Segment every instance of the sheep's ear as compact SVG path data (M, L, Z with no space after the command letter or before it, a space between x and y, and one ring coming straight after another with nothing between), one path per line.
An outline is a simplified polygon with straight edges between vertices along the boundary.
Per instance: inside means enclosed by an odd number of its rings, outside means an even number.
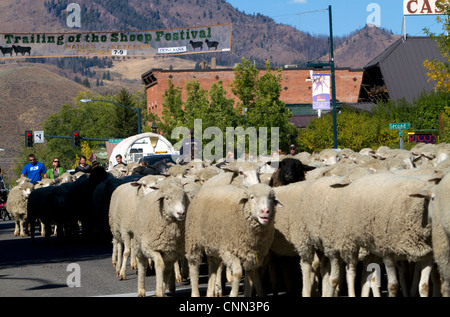
M441 171L436 171L435 174L428 179L428 182L435 182L433 183L438 184L444 176L445 174Z
M306 172L316 169L316 168L315 166L311 166L303 164L302 164L304 172Z
M142 184L136 181L132 182L130 182L130 185L133 187L138 187L142 185Z
M426 188L419 190L419 191L409 195L409 196L413 197L424 198L428 200L431 200L433 197L433 192L431 188Z
M239 200L238 204L245 204L248 200L249 199L248 196L242 196Z
M330 187L335 188L345 187L351 184L351 180L347 177L345 177L341 179L330 185Z
M229 172L237 173L238 172L235 166L223 165L222 164L221 168L226 171Z
M276 198L274 198L274 205L277 207L284 207L284 205Z

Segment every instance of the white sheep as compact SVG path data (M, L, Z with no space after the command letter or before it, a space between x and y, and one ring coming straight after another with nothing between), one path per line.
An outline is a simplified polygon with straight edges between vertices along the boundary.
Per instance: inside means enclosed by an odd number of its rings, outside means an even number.
M399 260L407 260L417 262L431 260L430 227L425 220L427 210L424 199L410 196L426 185L426 181L415 178L410 178L386 174L376 174L358 178L349 183L348 179L342 184L342 177L325 177L281 187L275 189L276 196L283 201L285 207L281 210L277 210L277 218L275 222L276 233L272 250L292 255L294 251L300 256L303 279L303 296L311 296L311 277L313 257L316 250L320 250L329 258L331 270L325 296L333 296L339 280L340 257L347 263L347 282L350 296L355 296L354 287L355 270L361 248L365 249L372 254L382 257L388 271L390 296L394 296L397 286L395 263Z
M260 167L259 163L253 162L241 162L235 161L228 164L220 166L226 173L219 173L205 181L201 186L207 187L221 185L226 185L230 184L239 187L248 187L260 183L259 173Z
M398 261L406 260L408 261L426 263L425 267L431 267L432 262L431 233L431 227L427 220L428 205L423 198L414 195L419 191L427 187L427 182L419 178L399 176L390 174L376 174L356 179L346 187L339 189L340 193L336 205L336 215L334 226L340 228L333 234L337 234L337 247L342 258L348 264L347 277L347 283L350 291L354 292L354 279L359 249L364 248L369 252L383 259L388 277L388 286L389 296L395 296L398 289L398 285L395 266ZM427 296L421 291L425 288L421 283L419 290L422 296Z
M446 297L450 297L450 212L450 173L447 173L433 189L428 196L431 200L429 205L430 209L430 216L432 224L432 243L434 255L434 258L438 266L439 271L442 280L441 289L442 296Z
M145 296L145 277L149 258L155 263L156 278L156 287L155 296L160 297L164 297L167 284L173 276L174 272L174 265L176 261L182 259L184 255L184 240L186 209L188 199L181 182L175 178L170 181L161 182L158 190L150 193L141 199L136 210L133 221L132 230L133 245L138 259L138 296L141 297Z
M204 253L207 254L210 273L207 296L213 296L216 282L216 275L221 273L221 263L230 268L233 274L232 287L230 298L238 295L239 284L243 268L254 285L258 295L262 296L263 292L256 269L261 266L273 240L274 229L273 225L274 213L274 207L281 204L275 196L272 188L265 184L257 184L245 189L230 185L202 188L189 205L186 222L186 257L188 261L192 292L192 296L196 297L200 296L198 288L199 268ZM244 295L248 297L251 287L247 287Z
M15 225L14 236L19 236L23 237L28 235L27 207L28 198L30 194L34 189L35 185L32 183L26 181L21 184L14 187L10 191L8 197L7 210L10 215L15 221Z
M113 239L113 247L112 264L116 269L116 273L120 280L126 280L126 267L128 258L131 253L131 268L136 269L135 257L132 248L131 237L130 233L133 219L137 206L141 198L145 195L155 190L157 181L162 177L153 175L149 175L143 177L136 181L123 184L117 187L112 194L109 211L109 223Z

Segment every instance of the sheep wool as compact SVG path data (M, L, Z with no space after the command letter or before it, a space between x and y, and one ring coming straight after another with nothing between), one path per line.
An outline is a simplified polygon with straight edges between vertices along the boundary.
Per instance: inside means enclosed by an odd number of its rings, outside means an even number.
M149 175L143 177L137 181L123 184L117 187L114 191L111 197L111 201L109 211L109 223L113 239L113 249L112 262L114 267L116 267L116 273L121 281L126 279L126 267L128 258L131 253L131 268L135 269L134 253L131 247L131 231L133 218L139 202L144 195L153 191L157 183L158 177L154 175Z
M15 225L14 236L20 236L22 237L27 236L28 232L27 209L28 198L30 194L34 189L34 184L29 182L25 182L12 188L8 196L7 211L15 221Z
M186 257L189 263L192 288L192 296L199 296L198 289L198 268L201 263L203 252L207 254L210 267L214 267L210 272L213 277L221 262L233 271L233 284L230 296L237 296L239 279L242 275L242 269L246 270L251 280L254 280L255 269L261 266L270 248L274 233L274 205L279 203L275 196L274 191L267 184L256 184L246 189L228 185L202 188L192 201L188 209L186 224ZM209 283L208 288L208 295L212 296L213 281ZM258 294L262 292L259 285L255 284Z
M183 258L184 254L184 245L185 221L187 198L183 186L178 178L172 179L174 180L161 182L159 189L146 195L140 200L135 213L132 226L133 247L135 248L138 259L138 296L141 297L145 296L145 276L148 263L149 258L155 263L156 279L156 287L155 296L160 297L164 296L166 286L173 271L174 263L178 260Z
M432 225L432 241L434 256L436 262L443 281L441 287L442 296L446 297L450 297L450 212L450 173L447 173L433 190L434 192L430 205L430 209Z

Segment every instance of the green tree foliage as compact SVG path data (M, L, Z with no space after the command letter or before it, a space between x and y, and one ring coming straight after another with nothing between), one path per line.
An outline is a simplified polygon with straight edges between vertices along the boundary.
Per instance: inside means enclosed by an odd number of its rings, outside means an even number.
M247 111L247 125L258 129L261 127L267 127L269 135L268 142L270 142L270 127L279 127L279 147L286 150L289 146L291 136L296 135L296 127L289 121L292 116L292 112L285 107L285 103L280 100L281 88L281 70L273 71L270 69L270 65L267 61L266 66L266 72L258 80L256 84L255 101L250 104ZM270 144L267 144L267 148L270 149Z
M355 151L358 151L364 148L377 148L381 145L386 145L395 147L396 142L398 145L398 136L397 131L389 130L388 125L382 123L379 119L364 112L358 112L344 107L341 112L337 117L338 143L339 148L349 148ZM333 147L333 122L331 113L320 118L314 119L306 129L302 130L297 140L300 151L313 152Z
M450 39L448 35L450 31L450 0L437 0L436 5L442 8L444 17L438 16L436 19L438 23L442 24L442 28L443 32L440 34L431 33L428 29L425 29L426 34L437 43L439 50L446 61L434 60L425 60L424 65L428 72L429 81L434 81L436 90L444 92L450 92Z
M383 145L394 148L398 147L399 141L398 130L389 130L389 123L398 123L405 122L411 124L411 129L403 131L403 137L406 149L413 144L408 145L408 132L416 130L436 130L436 134L446 135L449 131L450 121L447 116L450 105L449 93L441 92L433 92L419 96L412 104L403 99L395 101L380 102L373 110L371 115L365 112L357 112L345 106L337 117L338 144L340 148L349 148L358 151L366 147L375 149ZM300 150L311 152L333 147L332 116L326 115L313 121L305 130L301 131L298 141Z
M110 103L111 111L116 114L111 118L112 122L112 129L110 133L114 136L118 138L125 138L137 134L138 130L137 125L137 112L127 108ZM137 109L136 102L134 99L133 95L129 93L126 89L122 88L118 94L115 97L113 101L117 103L133 109Z
M145 94L141 93L130 94L126 90L122 90L117 96L93 96L81 91L75 100L75 104L64 104L57 113L50 115L43 123L43 129L45 132L45 144L35 144L33 148L28 148L22 147L18 156L20 158L15 170L16 176L19 176L22 168L27 162L28 154L34 153L38 158L42 162L49 168L54 157L59 157L62 168L69 169L77 162L80 155L84 155L89 158L90 154L96 150L103 141L92 141L82 140L82 148L77 148L73 147L71 137L72 131L79 130L81 138L107 139L112 138L122 138L136 134L137 126L137 121L136 112L130 110L130 119L124 119L124 115L120 113L119 109L128 109L106 102L101 102L81 103L80 99L110 100L116 102L129 106L133 108L140 107L145 114L146 104ZM144 124L143 131L148 131L151 129ZM50 136L66 137L67 138L48 137Z
M242 63L235 67L235 79L231 86L233 93L240 99L236 105L233 98L226 97L226 92L221 81L214 83L209 91L201 87L198 81L187 82L185 87L187 96L184 102L181 97L181 87L175 87L172 81L168 81L169 86L164 95L162 115L160 120L154 115L149 115L149 121L155 122L166 137L173 143L180 141L170 139L172 130L177 127L194 128L194 120L201 119L203 132L207 127L217 127L222 131L224 148L225 149L226 127L235 128L241 127L245 130L249 127L253 127L258 131L260 127L266 127L269 132L267 149L271 149L270 128L279 126L280 134L280 145L287 150L290 135L296 135L296 128L288 121L292 115L290 111L285 108L285 104L279 99L281 91L281 70L272 71L268 62L266 66L266 71L261 77L259 70L247 60L242 59Z

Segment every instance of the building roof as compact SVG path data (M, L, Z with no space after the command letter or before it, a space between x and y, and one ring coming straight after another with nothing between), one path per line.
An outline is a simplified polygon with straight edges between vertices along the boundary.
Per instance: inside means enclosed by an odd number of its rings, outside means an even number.
M427 71L424 66L424 61L435 59L445 61L445 59L441 54L435 41L427 37L408 37L406 39L402 37L394 43L364 67L366 72L375 66L379 68L390 98L394 100L405 98L408 102L412 102L416 98L423 92L430 92L434 87L435 83L428 81Z

